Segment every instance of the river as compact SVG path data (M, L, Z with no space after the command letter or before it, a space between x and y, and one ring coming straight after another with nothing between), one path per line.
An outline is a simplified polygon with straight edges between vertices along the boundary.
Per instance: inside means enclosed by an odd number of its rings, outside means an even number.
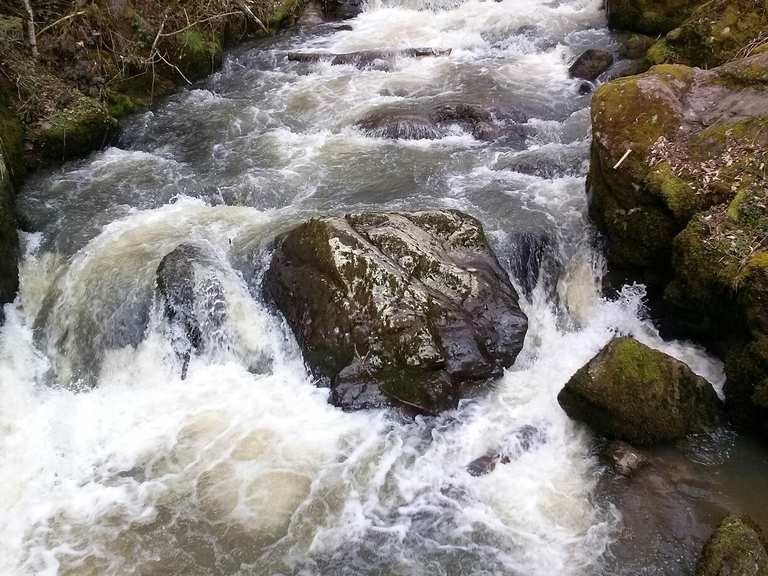
M627 333L684 361L720 388L724 380L722 364L691 343L663 341L645 316L643 286L628 286L609 299L599 291L605 263L586 214L585 178L589 159L589 95L579 95L580 81L568 78L568 63L587 47L619 48L606 28L602 0L517 0L489 1L395 0L369 6L342 30L335 24L306 25L230 52L221 71L124 122L116 145L57 169L32 175L18 196L18 209L24 226L21 289L0 334L0 573L54 575L497 575L688 574L703 541L725 511L750 512L767 525L764 483L768 468L766 452L726 429L652 453L652 471L630 482L611 477L596 455L595 440L585 428L570 421L555 400L564 383L616 333ZM328 390L315 386L287 325L261 297L260 281L276 234L312 216L353 211L425 208L458 208L479 218L518 289L531 326L518 361L484 394L439 417L406 417L391 409L345 413L327 403ZM184 241L206 246L215 257L209 265L223 285L227 321L216 328L218 344L193 360L183 381L154 296L155 271L162 257ZM436 140L392 140L366 135L354 124L372 109L446 101L471 103L492 111L506 134L490 142L477 139L457 125ZM345 52L412 47L451 48L450 55L420 58L400 57L370 69L288 60L289 51ZM466 464L499 446L516 456L483 477L469 475ZM535 427L533 441L523 448L515 430ZM542 254L544 265L530 267L531 253Z

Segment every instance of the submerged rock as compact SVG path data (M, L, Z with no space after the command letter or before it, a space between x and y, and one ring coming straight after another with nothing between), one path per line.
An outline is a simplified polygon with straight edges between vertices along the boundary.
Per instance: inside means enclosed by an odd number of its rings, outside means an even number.
M652 349L629 337L619 337L614 339L572 377L558 395L558 401L570 417L584 422L599 434L641 445L647 445L679 439L690 433L709 430L719 425L721 406L714 389L706 380L696 375L683 363L661 352Z
M654 36L668 32L682 23L691 12L700 4L703 0L607 0L608 23L611 28L636 32Z
M443 102L438 104L405 107L397 106L380 108L369 113L356 123L358 127L371 136L395 139L438 139L447 135L450 125L457 125L480 140L491 140L500 135L500 130L496 125L490 112L478 106L464 103Z
M695 576L768 576L768 556L765 540L759 528L751 520L735 516L728 516L722 521L704 547L696 569Z
M264 289L285 316L298 341L313 372L331 383L333 403L349 410L394 403L431 414L454 406L478 385L501 374L503 367L511 365L522 347L528 320L518 306L518 297L489 246L480 222L458 211L425 211L409 213L369 213L309 220L278 239L274 257L265 278Z
M395 58L414 58L448 56L452 49L422 48L409 48L398 50L368 50L339 54L323 52L291 52L286 55L289 61L314 63L326 61L334 65L353 65L360 69L375 68L388 69Z
M182 379L186 377L187 369L191 356L203 352L210 334L222 326L226 314L223 290L216 276L209 270L203 270L206 257L205 253L201 248L183 243L163 258L158 267L156 277L158 295L162 302L164 316L170 327L170 334L173 347L182 365Z
M601 74L610 68L614 60L613 56L608 50L594 49L590 49L582 53L570 67L569 70L570 77L594 81Z
M507 464L519 457L525 452L530 451L534 444L544 442L546 439L544 433L539 429L531 425L524 425L510 434L500 448L488 452L484 455L472 461L466 467L468 473L473 476L479 477L490 473L496 468L497 464Z

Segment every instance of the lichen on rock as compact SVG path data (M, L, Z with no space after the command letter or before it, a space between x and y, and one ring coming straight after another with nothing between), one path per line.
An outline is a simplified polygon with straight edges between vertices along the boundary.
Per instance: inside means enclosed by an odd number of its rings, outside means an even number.
M303 350L308 366L332 386L332 402L345 408L354 409L394 403L430 413L455 406L459 399L467 395L474 385L499 375L504 367L512 364L521 348L528 322L518 305L518 297L490 249L479 221L458 211L426 211L409 213L368 213L310 220L280 238L265 280L265 290L285 316Z

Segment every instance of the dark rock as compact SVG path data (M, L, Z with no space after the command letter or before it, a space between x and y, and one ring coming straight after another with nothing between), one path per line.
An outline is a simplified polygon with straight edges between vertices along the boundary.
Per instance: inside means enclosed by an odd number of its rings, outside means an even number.
M601 74L610 68L614 60L613 56L609 51L598 49L590 49L582 53L570 67L569 70L570 77L594 81Z
M14 300L18 287L18 244L17 229L14 205L14 193L10 174L7 168L1 147L0 147L0 324L4 318L3 305Z
M499 449L491 451L469 463L466 468L469 474L477 477L485 475L493 471L497 464L506 464L519 457L523 453L529 451L535 444L543 442L547 439L541 430L531 425L524 425L509 435L505 440Z
M438 139L444 136L445 132L436 124L428 114L413 111L383 108L370 113L357 123L357 126L367 134L372 137L409 140L414 139Z
M314 63L323 61L327 61L334 65L353 65L361 69L379 68L388 69L397 58L414 58L448 56L452 49L420 48L409 48L400 50L368 50L341 54L314 52L290 52L286 55L289 61Z
M602 456L615 474L625 477L631 477L640 469L649 464L649 460L641 453L629 444L619 441L608 442L602 451Z
M201 248L190 245L182 244L163 258L158 267L156 277L158 295L162 302L164 315L170 327L170 335L173 347L182 363L182 378L186 377L187 369L191 356L203 352L207 345L212 344L211 337L223 325L226 314L223 290L219 281L206 263L207 256Z
M594 85L589 82L581 82L578 91L580 95L586 95L591 93L594 89Z
M518 297L490 249L479 221L458 211L427 211L408 213L371 213L311 220L279 238L273 260L265 278L264 290L281 310L297 338L309 367L320 377L328 379L332 388L332 402L349 410L394 403L431 414L454 406L478 385L501 374L502 368L513 363L522 346L528 322L518 305Z
M611 28L616 29L636 32L653 36L666 33L675 28L685 20L703 0L607 0L608 23Z
M572 377L558 395L558 401L571 418L584 422L599 434L641 445L647 445L680 439L691 433L714 429L720 422L721 414L720 401L711 385L704 379L696 375L683 363L661 352L652 349L629 337L619 337L614 339Z
M405 108L400 106L385 107L372 111L357 123L358 127L371 136L395 139L439 139L447 134L449 126L456 124L479 140L493 140L501 134L501 130L494 122L491 114L478 106L462 103L447 103L443 102L431 105L409 106Z
M728 516L720 524L704 547L696 569L695 576L768 576L768 555L764 538L759 527L747 518L743 518L736 516Z
M526 296L530 296L540 281L544 282L545 287L550 294L555 288L558 274L561 267L558 261L555 250L548 236L542 233L530 232L514 234L511 244L511 254L509 260L511 271Z

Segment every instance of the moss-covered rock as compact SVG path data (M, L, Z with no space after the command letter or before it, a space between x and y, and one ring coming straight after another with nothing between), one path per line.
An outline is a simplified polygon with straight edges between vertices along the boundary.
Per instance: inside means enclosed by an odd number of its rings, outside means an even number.
M0 323L4 316L2 308L3 304L13 301L18 287L18 243L16 223L14 208L14 196L10 173L6 166L4 152L0 147Z
M702 0L607 0L608 23L611 28L636 32L654 36L665 33L679 26Z
M713 0L703 3L684 21L648 52L648 57L654 63L671 62L706 68L718 66L739 56L744 56L749 54L768 38L765 34L768 30L768 11L763 0Z
M748 519L735 516L728 516L721 523L707 542L697 565L695 576L768 576L768 554L764 538L758 526Z
M687 318L688 336L701 338L726 358L728 381L726 393L732 419L768 431L763 392L768 370L761 339L768 331L768 274L766 270L768 243L768 119L768 53L740 59L708 71L677 65L657 65L645 74L608 83L595 93L593 105L593 159L590 174L590 214L606 237L611 264L661 288L667 303ZM627 150L632 152L619 164Z
M518 305L518 297L490 249L479 221L457 211L427 211L410 213L370 213L311 220L281 237L265 280L265 291L282 311L303 349L305 360L317 375L331 382L333 403L348 409L366 408L392 402L430 413L454 406L473 386L500 374L503 367L512 364L522 346L528 322Z
M599 434L641 445L647 445L679 439L690 433L711 429L719 423L721 406L715 391L707 381L696 375L683 363L661 352L652 349L629 337L620 337L614 339L570 379L558 396L558 401L570 417L584 422Z
M77 94L64 109L54 113L29 129L29 139L40 156L48 160L63 160L81 156L90 151L104 146L117 129L117 120L111 116L107 106L95 99L81 94Z

